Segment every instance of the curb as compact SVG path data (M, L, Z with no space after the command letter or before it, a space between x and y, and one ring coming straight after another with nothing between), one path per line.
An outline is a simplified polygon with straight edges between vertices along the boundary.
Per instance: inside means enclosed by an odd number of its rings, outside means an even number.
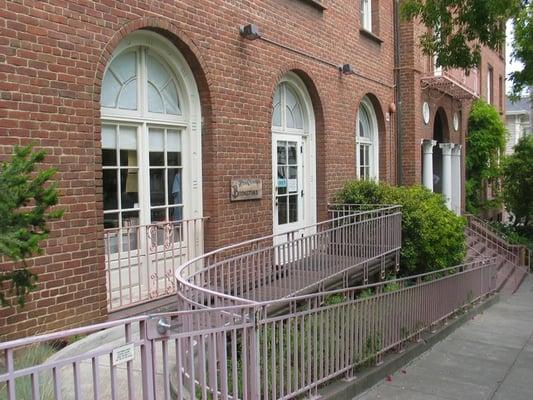
M434 333L423 334L421 342L410 345L401 353L390 354L385 356L382 365L367 368L356 375L358 376L350 381L336 381L319 390L318 397L322 400L351 400L356 396L366 391L382 380L387 376L392 374L425 352L429 350L436 344L445 338L473 317L498 302L500 298L499 294L496 294L474 307L464 314L450 321L438 331Z

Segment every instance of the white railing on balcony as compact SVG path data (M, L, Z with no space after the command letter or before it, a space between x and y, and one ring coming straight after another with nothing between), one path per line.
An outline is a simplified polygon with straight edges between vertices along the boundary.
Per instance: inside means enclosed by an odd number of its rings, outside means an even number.
M152 300L171 295L176 293L175 269L181 264L202 254L203 250L204 225L206 218L193 219L139 226L128 226L120 228L106 229L104 234L108 311L113 311Z

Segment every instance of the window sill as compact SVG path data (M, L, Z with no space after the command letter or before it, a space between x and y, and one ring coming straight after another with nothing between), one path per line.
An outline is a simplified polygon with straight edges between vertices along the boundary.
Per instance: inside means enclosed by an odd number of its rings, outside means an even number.
M327 9L328 8L324 6L323 1L324 0L300 0L305 3L306 3L315 8L321 11L323 11Z
M365 37L371 40L380 45L383 43L383 40L379 37L373 33L363 28L360 29L360 34Z

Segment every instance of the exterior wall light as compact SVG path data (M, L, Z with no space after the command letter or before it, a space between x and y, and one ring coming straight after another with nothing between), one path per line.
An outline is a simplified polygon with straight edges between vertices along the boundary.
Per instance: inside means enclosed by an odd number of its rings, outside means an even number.
M355 72L353 68L350 64L343 64L338 67L340 72L345 75L355 75Z
M240 32L240 36L246 39L253 40L257 39L261 37L261 35L258 28L255 24L246 24L248 25L241 26L239 32Z

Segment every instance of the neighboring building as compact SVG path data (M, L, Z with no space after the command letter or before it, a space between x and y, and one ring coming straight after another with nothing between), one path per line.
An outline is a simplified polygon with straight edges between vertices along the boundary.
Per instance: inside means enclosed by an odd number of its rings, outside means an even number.
M522 137L531 133L531 129L530 118L532 105L530 99L526 97L514 102L513 102L508 99L506 101L506 114L505 123L508 134L507 141L506 154L513 154L513 148Z
M495 106L503 116L504 109L504 92L505 62L503 50L497 52L487 49L482 49L482 61L480 66L467 75L461 70L444 70L436 65L434 58L424 55L418 45L418 37L427 30L424 26L416 22L402 22L400 32L400 64L399 68L401 95L399 112L401 137L399 145L402 165L400 172L402 180L405 184L423 184L431 190L444 194L449 207L458 213L465 207L464 181L465 177L464 163L465 151L465 138L468 133L468 118L472 101L480 97Z
M0 154L6 159L14 145L35 142L49 153L46 162L59 168L60 204L66 211L61 221L53 223L45 254L30 261L41 282L23 309L0 308L0 337L5 339L93 322L130 313L129 305L152 307L167 303L176 289L173 272L178 263L201 252L259 236L296 230L327 218L327 203L346 180L359 177L393 183L420 184L424 172L429 178L423 182L448 195L450 207L458 210L463 202L464 150L469 101L478 94L499 100L505 62L498 54L486 51L480 72L465 76L435 70L432 61L420 53L414 36L422 27L402 22L399 45L401 65L395 70L395 38L393 2L370 1L268 0L259 2L177 1L125 2L35 2L29 7L25 3L7 2L1 15L0 46ZM422 147L438 141L430 171L423 168ZM249 200L232 202L231 184L240 179ZM396 106L395 72L399 71L401 103ZM396 117L401 114L401 140L397 140ZM239 27L257 25L259 33L250 26L240 34Z

